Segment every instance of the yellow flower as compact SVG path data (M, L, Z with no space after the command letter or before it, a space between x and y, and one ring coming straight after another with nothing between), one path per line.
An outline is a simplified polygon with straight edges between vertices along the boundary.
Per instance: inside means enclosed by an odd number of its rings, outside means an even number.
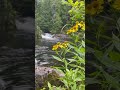
M57 44L53 46L52 50L57 50L59 47Z
M84 26L84 22L82 21L78 24L80 27Z
M85 23L82 21L78 24L82 30L85 30Z
M58 48L63 48L63 47L62 43L60 43L56 44L60 47Z
M71 29L70 28L67 32L67 34L73 33L73 30Z
M79 21L76 21L77 26L79 23Z
M64 41L66 42L62 43L63 48L66 48L68 45L69 44L68 41Z
M88 4L86 7L86 14L94 15L95 11L93 7L92 8L92 4Z
M72 28L67 31L67 34L74 33L78 31L78 23L76 23L76 25L72 27Z
M103 8L102 4L103 6L104 2L103 0L96 0L98 1L93 1L92 3L87 5L86 9L86 13L91 15L100 14L98 13L102 12Z
M83 30L85 30L85 24L80 28Z
M118 10L120 10L120 0L115 0L112 6L114 8Z
M52 50L56 51L57 50L60 48L66 48L68 45L68 41L66 41L62 43L58 42L57 44L53 45Z
M78 31L78 26L76 23L75 27L74 25L72 29L74 30L74 32Z

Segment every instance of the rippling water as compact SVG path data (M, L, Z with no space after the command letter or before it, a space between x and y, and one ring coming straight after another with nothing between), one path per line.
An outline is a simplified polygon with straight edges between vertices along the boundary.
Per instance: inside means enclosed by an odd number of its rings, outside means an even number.
M46 34L42 35L42 38L40 44L36 45L35 50L36 61L37 65L42 66L50 66L58 64L57 63L57 61L53 59L52 55L56 54L54 53L56 52L52 51L52 46L59 41L61 41L60 38L55 37L52 35L48 33L44 33Z
M37 65L42 66L50 66L56 64L56 62L52 57L53 54L55 54L54 51L51 50L53 44L55 44L55 42L50 42L46 40L42 39L41 41L41 45L36 45L35 49L35 53L37 64Z
M50 66L57 65L58 64L57 60L54 60L52 56L53 55L56 53L53 51L52 50L52 46L59 41L64 41L63 37L67 37L65 35L61 34L60 33L61 37L54 37L54 35L52 35L49 33L44 33L46 34L42 35L42 39L41 40L37 40L39 43L38 42L35 48L35 53L36 61L35 61L37 65L42 66Z
M0 90L34 90L34 76L35 78L34 71L35 70L34 63L34 35L33 31L34 27L33 28L34 24L35 23L31 23L35 20L32 18L21 18L24 19L24 22L17 20L16 25L17 23L17 29L18 29L15 34L15 38L13 42L9 44L11 45L9 46L10 45L2 46L0 48ZM33 27L32 29L28 28L27 27L27 26L31 26Z

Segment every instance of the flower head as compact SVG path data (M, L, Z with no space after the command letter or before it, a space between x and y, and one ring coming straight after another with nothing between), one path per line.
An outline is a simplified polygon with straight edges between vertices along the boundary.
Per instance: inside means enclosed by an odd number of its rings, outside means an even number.
M59 47L57 44L53 46L52 50L57 50Z
M66 48L68 45L69 44L68 41L66 41L62 43L60 42L56 43L58 44L53 45L52 51L53 50L55 51L62 48Z
M82 30L85 30L85 23L82 21L78 24Z
M67 31L67 34L74 33L78 31L78 22L79 24L78 20L75 25Z
M102 5L104 4L104 0L97 0L95 1L91 2L93 3L88 4L86 9L86 13L92 15L99 14L101 11L102 13L103 7Z
M62 43L63 48L66 48L68 45L69 44L68 41L66 41Z
M118 10L120 10L120 0L115 0L112 6L114 8Z
M77 21L75 25L67 31L67 34L69 34L77 32L79 27L83 30L85 30L85 23L83 21L79 22Z

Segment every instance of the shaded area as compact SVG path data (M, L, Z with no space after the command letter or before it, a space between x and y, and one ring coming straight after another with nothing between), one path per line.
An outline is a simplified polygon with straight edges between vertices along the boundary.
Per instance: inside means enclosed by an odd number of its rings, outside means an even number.
M34 7L34 2L35 1L29 0L26 5L26 3L23 3L27 1L25 0L20 1L20 3L16 2L14 4L14 0L11 1L7 0L1 0L0 3L0 10L2 10L2 13L0 13L0 90L34 90L34 69L35 71L34 62L34 28L35 30L34 23L34 18L31 17L34 17L34 8L32 10L31 8ZM26 13L27 9L29 13L26 15ZM26 8L27 6L27 4L30 8ZM30 16L28 15L29 14L31 15ZM31 26L31 28L28 27ZM15 5L17 6L14 6ZM25 8L22 8L23 7Z

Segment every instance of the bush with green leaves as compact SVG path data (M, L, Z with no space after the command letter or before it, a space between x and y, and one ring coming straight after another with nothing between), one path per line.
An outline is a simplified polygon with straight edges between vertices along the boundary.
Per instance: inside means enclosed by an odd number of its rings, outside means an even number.
M68 42L64 42L62 43L58 42L57 44L53 46L53 50L55 50L57 55L58 56L53 56L54 58L55 59L59 61L61 63L59 67L56 67L57 70L61 71L61 73L64 73L64 77L61 77L60 79L63 84L65 84L61 87L63 88L63 86L65 90L85 90L85 41L84 43L85 38L84 33L82 36L79 36L79 37L82 37L80 38L78 38L78 36L80 32L81 33L85 31L80 30L82 31L79 32L71 33L70 36L72 40Z
M88 70L90 71L86 73L86 87L87 89L91 89L91 87L96 89L97 88L101 88L98 90L120 90L120 54L119 56L120 50L120 18L119 20L120 13L119 11L120 9L118 4L119 0L106 0L108 1L102 0L95 0L97 1L92 1L87 4L86 7L86 26L88 26L86 29L86 37L87 35L86 44L86 63L87 65L86 70ZM97 3L97 7L95 9L94 7ZM107 6L108 6L108 8L104 7ZM97 42L94 42L95 41Z
M69 0L65 1L67 0L62 0L63 4L70 6L71 8L69 11L69 13L71 17L70 19L74 22L77 21L82 21L80 20L84 21L85 19L85 1L83 0Z

